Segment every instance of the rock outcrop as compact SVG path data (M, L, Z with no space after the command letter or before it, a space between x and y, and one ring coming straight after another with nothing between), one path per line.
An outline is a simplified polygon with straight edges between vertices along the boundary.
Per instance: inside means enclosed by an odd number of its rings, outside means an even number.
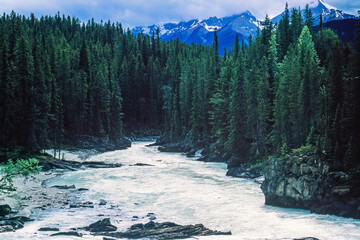
M0 205L0 217L5 216L11 213L11 207L7 204L3 204L5 205Z
M122 167L122 164L116 163L107 163L96 161L88 161L80 162L76 161L60 160L57 160L53 161L44 161L40 162L40 164L45 172L46 171L53 169L63 169L73 171L81 170L89 168L117 168Z
M111 224L110 218L105 218L103 219L91 224L87 227L85 229L91 232L105 232L116 231L117 229L117 227Z
M158 223L151 221L145 224L136 224L130 227L129 231L123 232L116 232L110 233L104 232L95 234L98 235L118 238L139 239L147 238L154 239L180 239L189 238L195 236L225 235L231 235L231 232L223 232L211 230L205 227L201 224L191 225L186 225L182 226L171 222Z
M0 217L0 233L5 232L10 232L24 227L25 222L29 222L34 220L24 216L18 216L16 217Z
M332 172L330 166L323 157L316 155L313 151L303 153L286 157L282 159L274 158L269 160L263 171L265 179L261 186L261 188L265 195L265 204L284 207L309 209L313 212L324 214L331 214L346 217L360 218L360 194L357 189L356 176L342 172Z

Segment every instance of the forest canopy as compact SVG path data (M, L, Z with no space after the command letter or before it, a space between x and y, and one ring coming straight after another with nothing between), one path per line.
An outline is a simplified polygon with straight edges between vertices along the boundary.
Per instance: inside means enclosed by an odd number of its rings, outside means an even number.
M216 30L212 46L188 45L177 40L161 41L159 30L149 35L139 34L135 36L118 23L97 23L92 20L82 24L77 18L57 15L53 17L45 16L40 18L20 16L15 13L5 14L0 18L0 146L4 149L22 148L28 152L59 146L80 136L88 135L100 138L113 139L123 137L123 130L144 129L160 129L168 139L177 140L187 138L200 145L211 144L212 151L222 153L221 157L234 166L244 163L255 163L274 155L307 145L315 146L317 151L325 154L336 169L360 170L360 27L358 27L355 38L351 44L343 44L334 32L321 26L315 33L311 11L307 8L303 17L299 10L286 8L285 13L279 23L275 26L267 16L257 37L249 37L247 44L236 39L230 52L220 57Z

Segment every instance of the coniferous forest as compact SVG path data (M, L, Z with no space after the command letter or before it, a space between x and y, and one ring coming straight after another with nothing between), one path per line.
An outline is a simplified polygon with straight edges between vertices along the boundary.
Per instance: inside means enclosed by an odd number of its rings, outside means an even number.
M283 153L291 149L311 144L319 152L325 153L335 169L360 172L360 26L352 43L343 43L333 31L323 28L321 22L318 31L314 30L311 12L307 7L304 16L296 9L287 9L278 25L274 25L267 16L257 36L249 38L246 44L236 39L231 51L219 56L219 44L215 30L213 46L188 45L177 40L162 42L158 31L149 36L142 34L135 36L118 23L105 22L97 23L93 20L83 23L78 19L59 15L37 18L33 15L26 17L15 13L5 14L0 18L0 147L9 150L20 147L26 152L32 152L51 147L59 148L63 144L80 136L91 136L108 139L122 138L124 132L136 129L160 129L167 138L175 141L186 138L200 145L211 145L211 151L218 153L219 157L234 167L243 163L254 164L261 162L269 156Z

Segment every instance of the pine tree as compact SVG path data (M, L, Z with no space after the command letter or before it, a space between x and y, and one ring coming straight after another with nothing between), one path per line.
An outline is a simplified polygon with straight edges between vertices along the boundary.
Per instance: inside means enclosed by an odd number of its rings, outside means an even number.
M219 149L224 149L224 145L227 140L229 132L229 107L230 103L229 101L230 95L229 91L230 83L233 72L232 59L228 58L225 62L223 67L221 69L220 76L215 85L216 91L212 98L211 97L212 110L210 113L210 119L213 127L213 131L216 137L216 144Z
M18 144L24 147L26 152L32 151L34 149L40 149L36 137L36 129L35 124L37 119L36 114L37 111L34 99L35 89L36 88L34 78L34 60L32 54L31 47L25 30L23 30L19 39L17 40L14 51L15 58L14 63L15 72L14 79L16 79L16 91L15 100L17 105L15 110L18 116L26 116L26 118L20 118L16 120L16 126L18 126L17 132Z
M278 35L279 41L278 39L279 47L279 58L281 61L286 54L288 50L289 46L291 42L290 27L290 12L288 8L288 4L286 2L284 13L279 23L278 28Z
M294 148L301 145L300 134L300 120L299 118L301 113L298 104L298 87L300 84L299 62L296 53L295 48L292 48L279 66L279 85L277 89L274 104L274 126L273 143L275 151L280 151L280 148L284 145Z
M314 43L311 36L309 28L305 26L299 38L298 43L296 47L297 48L298 60L300 64L300 74L301 80L300 85L299 106L303 113L301 118L302 126L302 131L301 142L305 142L305 141L308 136L311 127L317 128L319 123L319 94L321 79L321 74L320 63L316 51Z
M305 6L304 19L305 26L307 26L311 34L314 35L314 31L313 27L314 23L314 19L311 9L310 9L308 4Z
M297 42L299 36L300 36L303 26L303 20L302 18L300 9L297 9L293 8L291 14L291 22L289 27L290 29L290 41L294 47Z
M230 130L228 139L225 145L228 151L232 152L232 158L230 159L229 166L237 166L240 164L246 163L249 156L249 145L246 139L246 109L244 91L243 87L244 87L243 77L244 71L244 60L242 54L238 57L240 58L236 63L233 76L231 80L231 100L229 108L230 124Z

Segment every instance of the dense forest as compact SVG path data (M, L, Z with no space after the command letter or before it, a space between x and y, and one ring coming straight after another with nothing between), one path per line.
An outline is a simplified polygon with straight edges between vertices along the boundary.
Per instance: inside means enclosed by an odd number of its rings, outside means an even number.
M117 23L95 23L93 19L85 24L74 18L57 15L53 17L44 16L40 18L20 16L13 12L0 18L0 146L7 151L21 146L26 152L61 146L64 142L73 140L80 136L91 136L110 139L121 138L124 130L143 129L161 129L167 139L176 141L186 138L200 146L209 145L211 151L218 153L219 160L228 161L232 167L245 163L256 164L271 155L282 154L292 149L311 144L318 151L326 154L333 167L342 170L360 170L360 26L352 44L343 44L336 34L320 24L318 31L314 30L311 11L307 7L304 15L297 9L289 10L286 5L285 12L279 24L274 25L267 16L257 37L250 37L246 45L237 38L231 51L220 57L216 30L212 46L188 45L177 40L165 42L160 39L158 31L148 35L134 35Z

